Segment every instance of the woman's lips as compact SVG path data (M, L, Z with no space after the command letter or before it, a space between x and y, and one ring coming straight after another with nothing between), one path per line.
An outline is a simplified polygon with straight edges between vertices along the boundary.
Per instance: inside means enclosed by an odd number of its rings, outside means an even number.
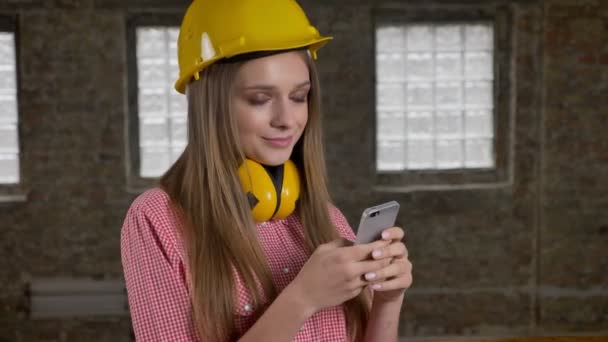
M266 142L275 147L285 147L290 146L290 145L292 141L292 137L288 137L268 138L263 138Z

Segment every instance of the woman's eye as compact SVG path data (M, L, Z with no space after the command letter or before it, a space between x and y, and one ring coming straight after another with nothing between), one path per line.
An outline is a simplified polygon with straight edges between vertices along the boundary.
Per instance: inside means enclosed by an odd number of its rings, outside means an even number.
M292 101L299 103L302 103L307 102L308 98L308 95L306 94L304 95L300 95L292 97Z
M248 103L251 105L257 106L265 104L269 99L266 97L254 97L248 99Z

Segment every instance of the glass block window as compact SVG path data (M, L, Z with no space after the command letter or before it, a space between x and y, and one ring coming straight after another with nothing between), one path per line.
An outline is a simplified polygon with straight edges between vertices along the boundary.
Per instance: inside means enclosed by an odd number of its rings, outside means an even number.
M18 184L20 180L19 150L18 131L17 98L16 63L15 36L13 32L0 32L0 184Z
M495 167L493 115L494 102L493 95L494 65L493 58L494 36L492 24L480 23L452 24L431 24L393 25L379 26L376 30L376 69L377 171L462 169L473 168L491 168Z
M152 26L143 26L136 29L136 48L138 79L139 158L140 162L140 177L149 178L158 177L163 174L183 151L187 141L187 112L185 96L174 90L173 85L178 74L177 51L177 39L179 32L178 27Z

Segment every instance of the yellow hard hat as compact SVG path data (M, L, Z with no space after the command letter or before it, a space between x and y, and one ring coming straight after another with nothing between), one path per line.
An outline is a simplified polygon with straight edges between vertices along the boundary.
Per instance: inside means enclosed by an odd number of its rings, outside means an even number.
M308 47L312 57L316 60L316 51L332 38L321 36L316 28L312 26L302 9L295 0L193 0L186 12L181 25L178 41L178 57L180 73L174 89L183 94L187 85L193 78L198 80L200 71L218 60L250 52L265 51L277 51Z

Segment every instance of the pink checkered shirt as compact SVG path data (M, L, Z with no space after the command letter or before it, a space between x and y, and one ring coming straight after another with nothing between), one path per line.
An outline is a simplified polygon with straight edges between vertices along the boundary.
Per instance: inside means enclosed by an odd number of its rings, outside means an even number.
M177 230L177 224L170 211L168 194L159 189L152 189L139 196L132 204L126 216L121 232L121 254L130 310L135 336L138 341L197 341L191 313L190 294L186 279L190 278L185 255L185 247ZM276 288L280 292L293 280L309 257L309 253L305 249L301 242L303 227L294 214L283 220L274 220L257 224L258 237L268 262ZM347 330L343 306L336 306L317 312L304 323L293 341L315 341L347 341ZM255 323L255 315L257 308L251 305L251 295L244 287L241 279L236 275L237 299L233 318L240 337ZM330 218L343 237L352 241L356 238L347 221L337 208L330 206Z

